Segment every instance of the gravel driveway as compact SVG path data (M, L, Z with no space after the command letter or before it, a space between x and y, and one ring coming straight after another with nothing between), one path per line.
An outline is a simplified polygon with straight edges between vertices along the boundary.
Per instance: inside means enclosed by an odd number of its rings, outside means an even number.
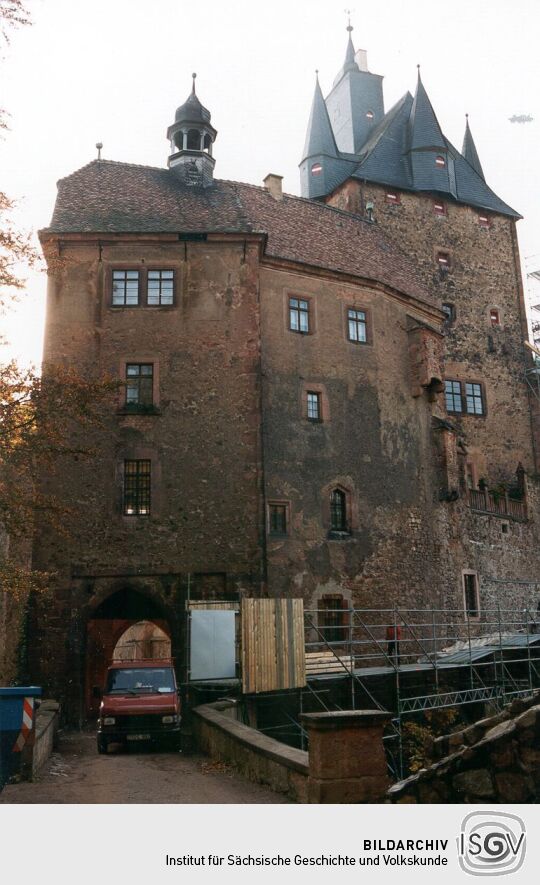
M139 747L98 756L94 734L75 732L61 734L59 749L44 767L36 782L8 785L0 794L0 804L29 803L186 803L281 804L289 800L266 787L247 782L225 765L197 755L184 756L180 753L156 752L150 749L146 752Z

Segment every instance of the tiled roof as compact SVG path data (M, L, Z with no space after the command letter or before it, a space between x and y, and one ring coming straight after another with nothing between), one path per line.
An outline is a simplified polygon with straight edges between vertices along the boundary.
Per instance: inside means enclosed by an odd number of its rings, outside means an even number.
M266 255L381 282L410 296L433 305L438 304L420 282L414 265L397 247L390 243L379 228L361 218L310 200L288 195L278 202L265 188L236 182L217 180L208 188L183 185L172 170L95 160L58 183L58 195L51 225L41 234L128 232L259 232L266 235Z

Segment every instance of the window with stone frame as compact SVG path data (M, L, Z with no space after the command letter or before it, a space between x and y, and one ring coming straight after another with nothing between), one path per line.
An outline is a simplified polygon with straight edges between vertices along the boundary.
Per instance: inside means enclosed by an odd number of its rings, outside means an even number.
M112 305L119 307L139 306L139 270L116 269L112 271Z
M153 363L126 363L126 396L125 405L126 409L136 411L143 411L152 408L153 404Z
M127 516L150 516L151 498L151 461L147 459L124 460L123 513Z
M289 531L289 506L287 502L269 502L268 507L268 530L270 535L279 536L286 536Z
M306 398L307 396L307 417L309 421L318 422L322 422L321 392L307 391Z
M457 380L447 379L445 382L445 399L447 412L453 414L463 414L471 416L484 416L486 412L485 396L483 386L480 382L459 381Z
M303 334L308 334L310 330L310 306L308 300L294 297L289 297L289 330Z
M344 533L349 533L349 529L347 509L347 494L342 490L338 488L331 491L330 502L330 526L331 532Z
M465 382L465 397L466 413L470 415L485 415L485 408L483 391L481 383L471 382Z
M461 381L447 379L445 382L445 392L446 410L450 413L463 413L463 407L461 387Z
M348 340L354 343L364 344L368 342L368 319L366 311L356 308L348 308L347 313L347 334Z
M479 608L478 583L476 573L463 573L464 606L466 614L471 618L478 618L480 613Z
M171 306L174 302L174 271L169 269L149 269L147 280L147 302L148 306Z
M349 635L349 612L348 603L341 594L326 594L318 601L318 628L322 639L329 643L344 643L348 641Z

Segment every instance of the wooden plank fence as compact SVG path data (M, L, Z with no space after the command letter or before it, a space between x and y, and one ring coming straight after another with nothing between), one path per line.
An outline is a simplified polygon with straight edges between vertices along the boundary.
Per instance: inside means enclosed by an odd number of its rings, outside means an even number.
M304 687L306 681L303 599L243 599L241 607L242 663L243 692L248 694Z

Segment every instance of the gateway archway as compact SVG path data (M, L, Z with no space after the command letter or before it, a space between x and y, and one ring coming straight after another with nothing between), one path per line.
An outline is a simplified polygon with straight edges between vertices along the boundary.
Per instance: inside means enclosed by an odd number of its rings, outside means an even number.
M92 717L97 715L100 703L99 698L94 696L94 687L103 688L108 665L117 650L123 657L131 654L140 657L153 655L154 650L160 657L171 656L171 628L164 609L155 599L129 587L125 587L111 594L93 610L87 623L86 634L86 662L85 703L86 715Z

